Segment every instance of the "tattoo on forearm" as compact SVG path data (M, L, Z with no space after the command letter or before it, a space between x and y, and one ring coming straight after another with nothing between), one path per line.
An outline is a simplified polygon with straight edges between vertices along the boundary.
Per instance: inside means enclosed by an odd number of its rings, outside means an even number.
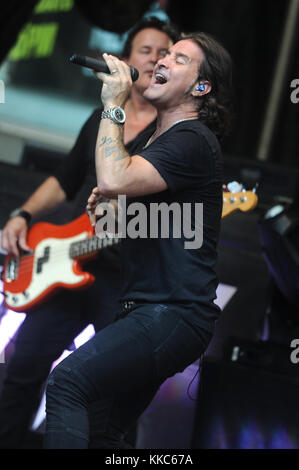
M106 146L105 151L105 157L108 158L116 154L116 159L114 160L118 161L123 159L127 157L127 153L123 150L119 148L119 144L123 143L120 136L115 139L110 138L105 136L104 138L103 136L99 145L99 148Z
M118 161L119 161L126 158L127 156L128 158L128 154L124 151L120 151L118 154L118 155L115 160Z
M99 145L100 148L106 144L108 145L116 141L115 139L115 141L111 138L104 137L101 139L101 143Z
M117 145L112 145L108 146L108 144L105 149L105 157L108 158L116 153L118 149Z

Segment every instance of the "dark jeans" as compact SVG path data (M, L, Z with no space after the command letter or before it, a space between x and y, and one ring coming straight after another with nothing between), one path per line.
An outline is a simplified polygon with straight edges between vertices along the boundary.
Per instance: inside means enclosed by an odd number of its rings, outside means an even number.
M148 405L165 379L184 369L202 355L213 335L203 330L195 330L185 319L186 308L180 305L170 304L136 304L128 311L122 312L119 319L97 334L83 346L75 351L54 369L48 380L47 391L45 448L76 449L88 448L90 431L88 406L96 401L103 419L97 430L97 440L100 448L124 448L124 438L128 430Z
M14 346L14 351L6 370L6 375L0 399L0 449L21 448L35 413L39 405L45 381L48 376L52 364L70 345L74 339L88 324L93 323L96 331L98 331L112 321L114 312L119 309L120 273L116 270L102 270L97 278L97 282L86 290L78 291L63 291L57 294L45 304L27 315L18 332ZM91 415L95 422L94 428L96 429L96 411L92 410ZM97 447L96 441L91 440L90 447Z

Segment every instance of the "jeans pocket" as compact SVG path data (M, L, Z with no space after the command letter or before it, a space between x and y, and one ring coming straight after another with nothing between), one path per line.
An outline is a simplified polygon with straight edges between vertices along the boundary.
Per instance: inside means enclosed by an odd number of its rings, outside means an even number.
M159 381L164 380L177 373L184 371L186 367L196 361L204 352L206 348L206 341L182 320L180 320L160 346L156 348L154 352L157 378Z

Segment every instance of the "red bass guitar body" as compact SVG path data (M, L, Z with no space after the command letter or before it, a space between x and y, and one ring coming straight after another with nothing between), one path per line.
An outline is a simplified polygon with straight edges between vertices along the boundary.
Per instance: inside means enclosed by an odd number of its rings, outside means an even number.
M5 300L7 307L15 311L23 312L42 302L60 288L75 289L86 288L94 282L94 276L82 270L82 264L87 261L96 257L99 253L98 240L94 235L94 231L87 215L83 214L82 216L68 224L59 226L47 223L37 223L28 231L27 242L32 252L16 259L13 255L7 255L4 266L3 277Z

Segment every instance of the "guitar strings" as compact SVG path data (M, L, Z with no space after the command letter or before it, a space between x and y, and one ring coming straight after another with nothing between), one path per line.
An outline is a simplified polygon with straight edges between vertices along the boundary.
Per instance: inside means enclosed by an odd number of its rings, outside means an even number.
M104 248L108 248L112 244L108 244L107 240L108 239L104 237L101 239L95 236L92 236L76 242L72 242L71 244L78 244L86 242L93 239L96 239L105 246L99 246L98 248L92 249L86 253L80 254L73 257L70 254L71 249L70 246L66 247L60 247L52 249L52 253L49 257L51 262L55 263L65 252L69 252L69 259L88 257L100 250ZM22 274L23 275L33 270L35 253L31 254L25 255L23 257L15 258L11 258L11 260L17 260L18 264L18 277ZM237 193L234 197L234 201L223 201L222 216L223 218L224 208L225 205L233 206L237 206L236 209L242 203L236 200ZM119 239L115 238L111 238L110 240L113 240L112 245L116 244L119 243ZM228 193L223 193L223 199L228 197L232 193L226 192ZM18 278L14 280L11 282L16 282L19 280ZM246 192L241 195L246 197ZM183 220L187 218L183 215ZM59 241L62 239L54 239Z
M95 254L102 249L104 249L119 243L119 239L115 238L111 238L110 240L113 240L112 243L107 241L107 237L102 239L99 239L102 246L94 249L88 250L88 252L77 255L73 257L70 254L71 250L69 246L67 247L57 247L56 249L52 247L52 251L49 257L49 261L54 263L61 259L62 255L65 255L67 252L70 260L75 260L75 258L81 258L89 256L90 257ZM17 269L18 273L18 277L22 274L23 275L33 270L34 263L34 258L36 257L36 253L32 253L19 258L11 258L11 260L17 261L18 265ZM85 239L75 243L82 244L87 241L95 237L88 237ZM18 278L13 281L17 282ZM44 256L42 254L41 258ZM4 276L5 278L5 271Z
M36 256L36 252L32 254L25 255L20 258L11 258L18 261L18 276L23 275L33 270L34 259L31 259ZM82 243L83 244L90 240L94 239L99 240L98 244L99 243L103 245L85 254L75 256L74 258L78 258L86 256L91 255L92 252L96 252L111 245L108 242L106 236L101 239L96 236L86 237L86 238L82 240L78 240L77 242L73 242L70 244L78 244ZM72 247L68 246L69 247L61 247L55 250L50 256L50 261L54 263L57 261L57 256L60 259L63 254L67 251L70 253ZM120 241L114 237L112 239L113 241L112 246ZM183 215L183 220L187 218ZM69 256L71 260L73 256ZM54 239L58 240L58 244L60 239ZM16 279L12 281L17 281L17 279ZM197 221L195 217L195 222ZM104 245L106 241L106 246Z

